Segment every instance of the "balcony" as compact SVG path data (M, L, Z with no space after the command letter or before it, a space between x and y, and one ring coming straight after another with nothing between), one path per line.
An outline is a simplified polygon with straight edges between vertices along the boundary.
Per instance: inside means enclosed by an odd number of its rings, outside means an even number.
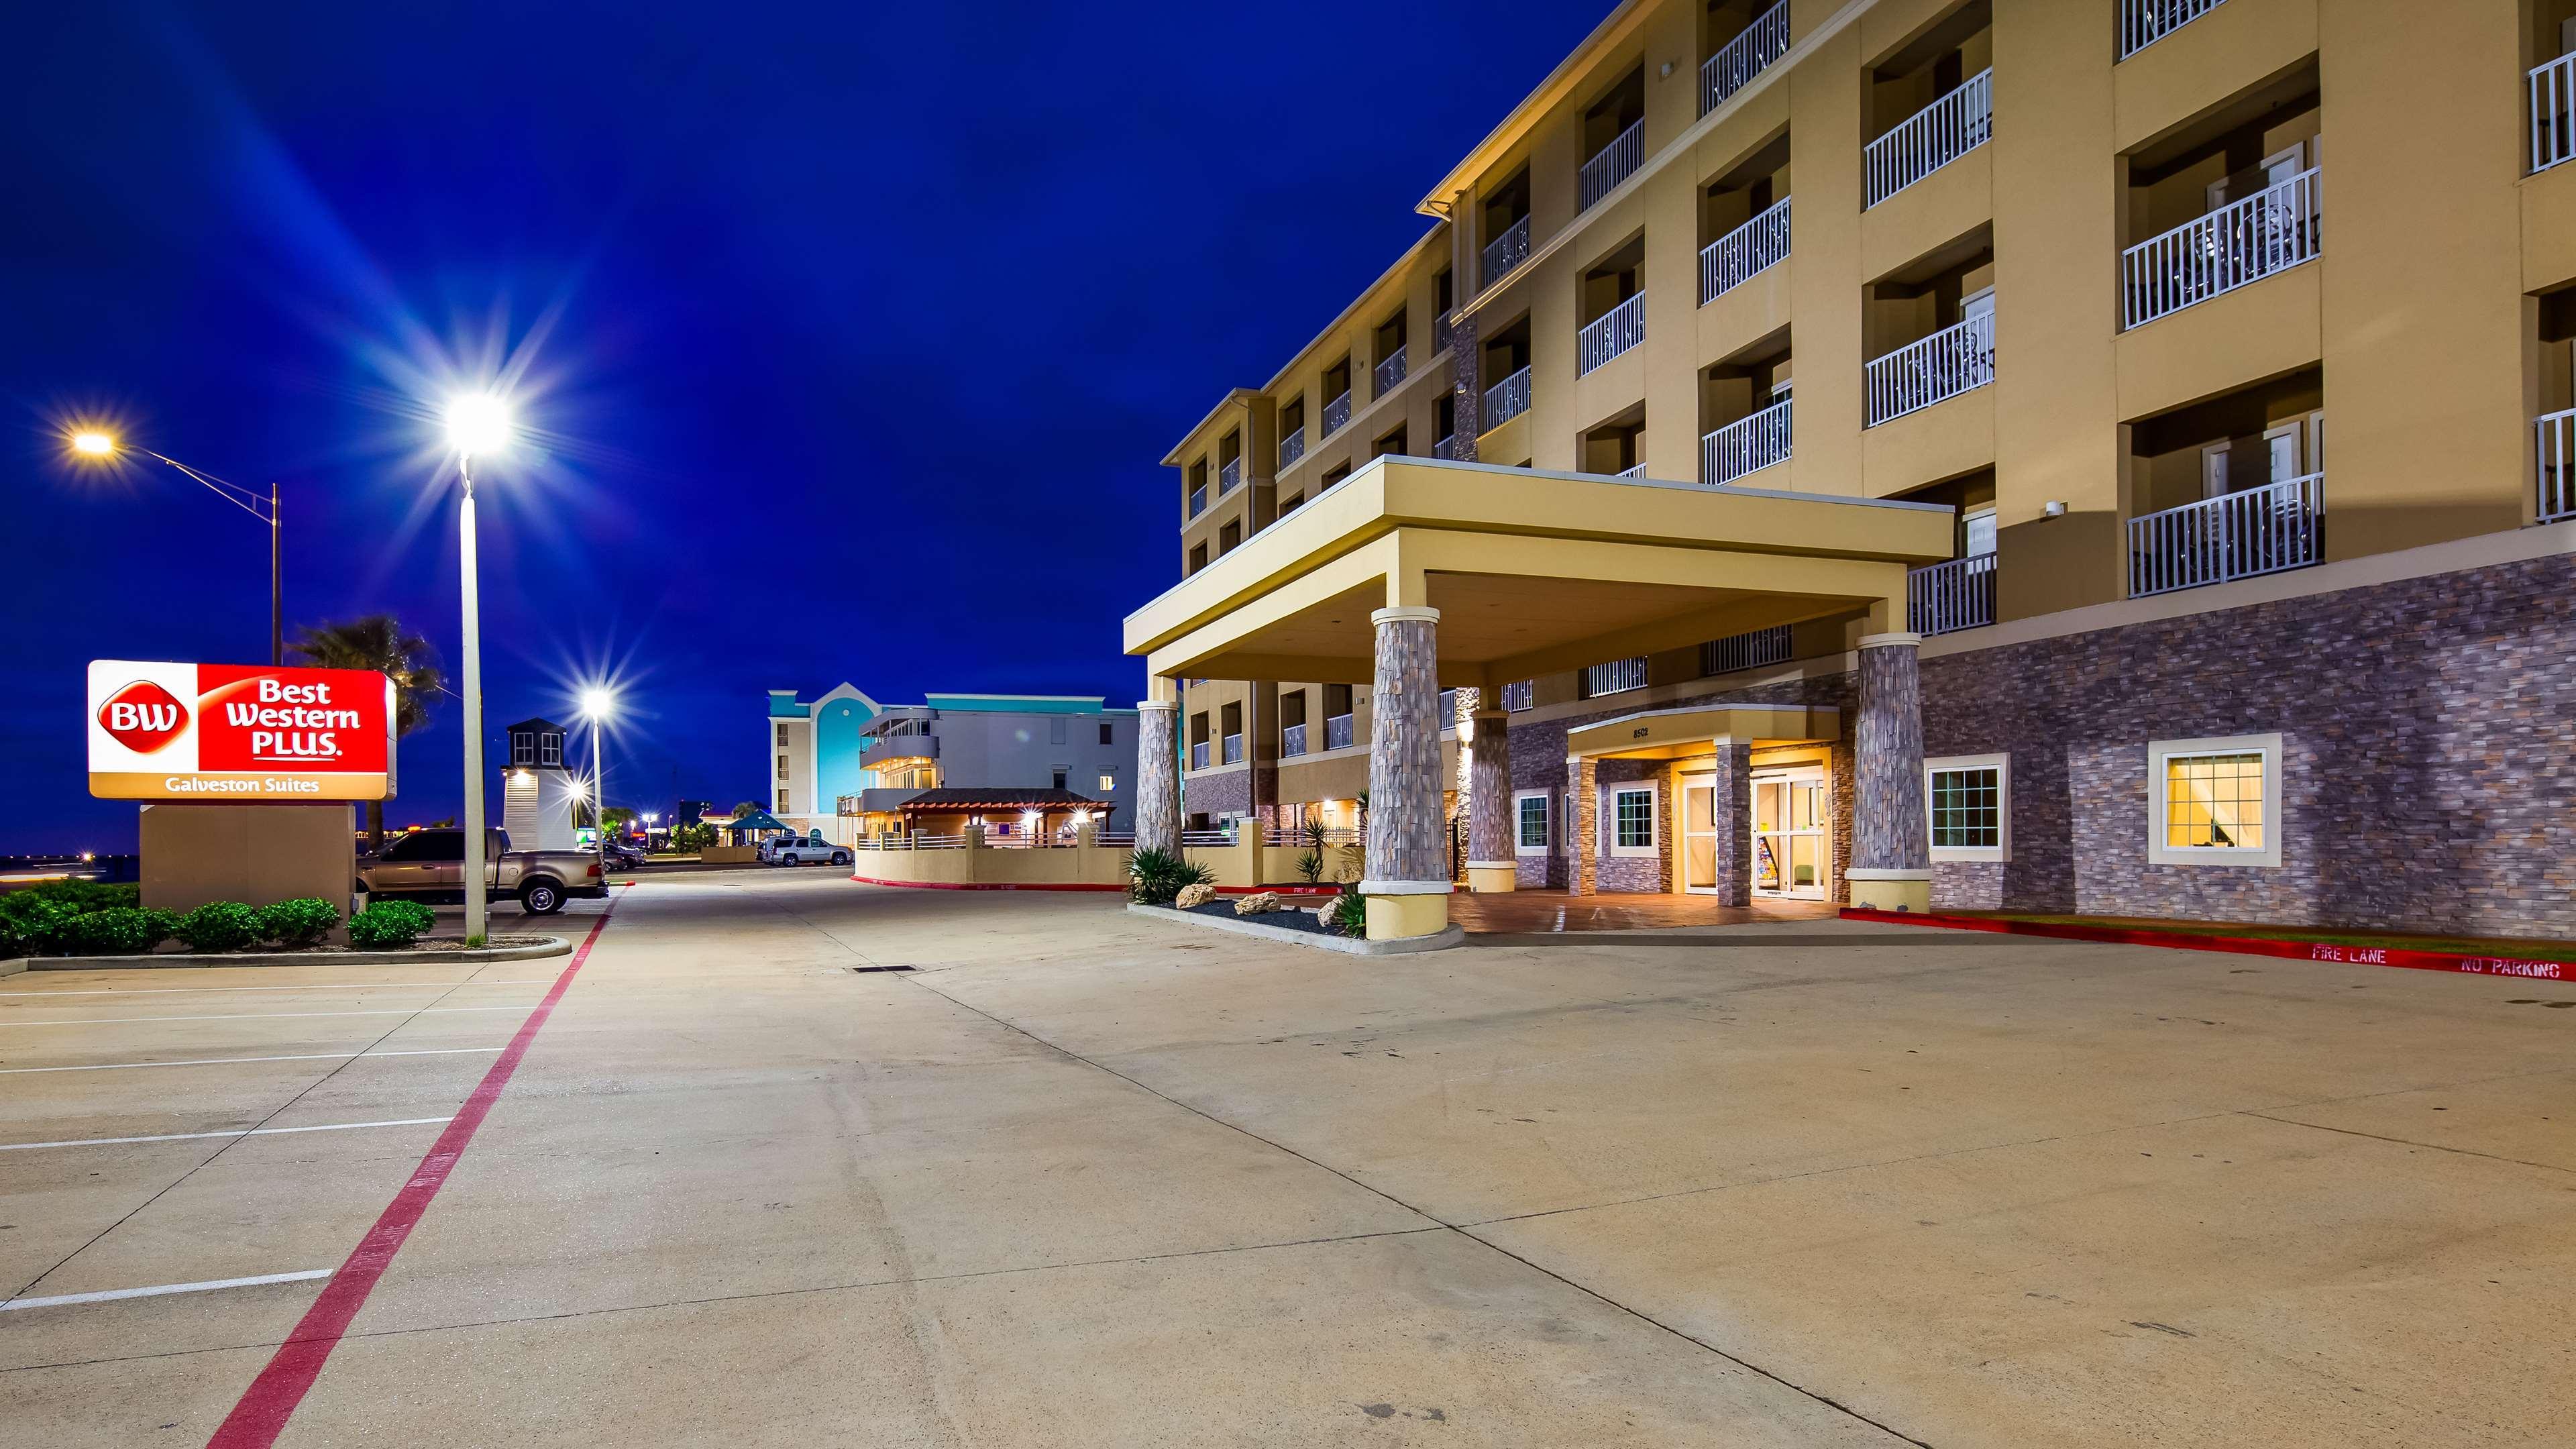
M2322 561L2322 472L2240 491L2129 520L2129 595L2140 597L2306 567Z
M2537 510L2539 521L2548 522L2576 516L2576 409L2549 414L2536 420L2538 481Z
M934 761L939 758L939 741L936 735L918 734L881 737L873 741L863 749L860 764L863 769L879 769L890 762L910 760Z
M1643 119L1634 123L1582 165L1579 175L1580 191L1580 210L1587 210L1637 171L1643 160Z
M1624 479L1642 479L1646 477L1646 464L1640 463L1621 470L1612 475Z
M1528 411L1531 405L1531 369L1524 367L1485 390L1483 397L1481 431L1490 431Z
M1969 79L1865 147L1866 207L1873 207L1992 139L1992 68Z
M1229 765L1241 763L1244 757L1243 750L1244 736L1239 732L1224 735L1222 741L1222 763Z
M1647 658L1641 655L1590 666L1583 671L1584 697L1588 699L1615 693L1644 688L1647 683Z
M1786 258L1790 251L1790 199L1786 197L1701 251L1701 305L1705 305Z
M1458 440L1454 434L1444 436L1435 442L1431 456L1438 459L1458 461L1460 450Z
M1522 680L1505 684L1502 689L1502 703L1506 711L1523 711L1533 708L1535 703L1535 680Z
M1322 418L1323 436L1327 437L1348 423L1352 414L1351 394L1346 390L1325 405Z
M1219 472L1218 490L1220 498L1241 484L1242 476L1241 459L1223 463Z
M1865 426L1875 426L1991 383L1995 377L1994 316L1989 312L1974 315L1953 326L1866 364L1867 412Z
M2124 60L2214 8L2222 0L2121 0L2119 28L2119 58Z
M1280 447L1280 466L1283 470L1304 456L1306 445L1305 431L1302 425L1283 438Z
M1433 336L1435 355L1449 350L1453 344L1455 312L1445 312L1434 320Z
M1793 651L1793 631L1790 625L1777 625L1708 641L1701 646L1701 673L1705 676L1715 676L1787 662Z
M1702 64L1700 114L1705 117L1786 52L1790 46L1789 4L1783 0L1762 15Z
M1792 402L1785 400L1704 435L1703 442L1703 483L1717 487L1789 458L1792 450Z
M2576 124L2570 124L2576 109L2576 52L2539 65L2529 72L2532 137L2531 170L2536 173L2576 159Z
M1482 253L1484 284L1489 287L1528 258L1531 248L1530 218L1524 215L1507 230L1484 247Z
M1210 746L1208 741L1202 740L1193 743L1190 748L1189 768L1193 770L1203 770L1208 768L1210 759Z
M1307 753L1307 725L1301 722L1283 727L1281 737L1281 757L1286 758L1300 757Z
M1377 364L1374 370L1374 395L1382 397L1391 392L1405 380L1408 366L1406 346L1399 345L1394 352Z
M2125 326L2131 329L2317 258L2321 244L2320 169L2315 167L2126 250L2122 258Z
M1202 484L1190 493L1188 501L1188 517L1194 519L1202 514L1205 510L1208 500L1206 486Z
M1915 633L1929 636L1993 624L1995 617L1995 555L1984 553L1908 571L1908 629Z
M1630 297L1582 328L1578 336L1578 375L1587 374L1642 342L1644 333L1644 300L1642 292Z
M1350 748L1354 740L1354 723L1352 714L1346 713L1328 717L1325 721L1325 749L1334 750Z

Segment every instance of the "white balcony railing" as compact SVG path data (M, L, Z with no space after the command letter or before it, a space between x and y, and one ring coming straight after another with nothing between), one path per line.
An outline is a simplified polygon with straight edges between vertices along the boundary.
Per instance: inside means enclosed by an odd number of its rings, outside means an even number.
M1578 336L1578 375L1589 373L1642 342L1645 323L1644 300L1642 292L1630 297L1582 328Z
M1460 450L1458 440L1454 434L1443 436L1435 442L1431 456L1437 459L1454 461L1458 460Z
M1580 191L1580 209L1588 209L1636 172L1643 160L1642 119L1626 129L1582 165L1579 175Z
M2122 258L2125 326L2133 328L2316 258L2321 244L2320 171L2315 167L2126 250Z
M1444 312L1434 320L1433 340L1435 354L1449 350L1453 341L1455 312Z
M1642 655L1588 666L1583 673L1584 695L1590 698L1646 687L1647 681L1647 658Z
M1793 652L1793 631L1790 625L1778 625L1737 634L1706 642L1701 647L1701 671L1703 675L1714 676L1786 662Z
M1195 518L1205 511L1207 503L1207 490L1204 483L1190 493L1188 503L1188 517Z
M2529 72L2532 138L2531 169L2536 173L2576 159L2576 97L2576 52L2539 65Z
M1534 707L1535 680L1522 680L1505 684L1501 691L1503 707L1507 711L1523 711Z
M1789 458L1792 450L1792 401L1785 400L1704 435L1703 442L1703 483L1717 487Z
M1526 366L1485 390L1479 431L1490 431L1527 411L1531 405L1531 369Z
M1239 458L1222 464L1219 473L1219 496L1221 497L1235 489L1242 481L1241 461Z
M1347 389L1325 405L1322 418L1323 436L1328 437L1349 422L1352 412L1351 395Z
M1909 629L1917 634L1932 635L1992 624L1995 618L1995 555L1983 553L1909 571Z
M1995 338L1993 313L1976 314L1955 325L1866 364L1867 426L1875 426L1995 381Z
M2322 472L2240 491L2129 520L2130 596L2145 596L2304 567L2322 562Z
M1700 115L1707 115L1787 51L1790 43L1789 4L1781 0L1702 64Z
M1966 81L1865 147L1866 207L1876 205L1993 138L1991 68Z
M2120 13L2119 57L2125 59L2214 8L2222 0L2121 0Z
M1702 306L1788 257L1791 244L1791 199L1784 198L1701 251L1701 302Z
M2576 409L2549 414L2536 420L2538 481L2537 510L2541 522L2576 516Z
M1617 471L1614 476L1625 479L1641 479L1646 477L1646 464L1640 463Z
M1407 348L1400 344L1394 352L1377 364L1374 373L1374 395L1381 397L1392 391L1405 380L1407 373Z
M1190 769L1201 770L1208 767L1210 746L1207 741L1202 740L1193 743L1190 748Z
M1283 438L1280 447L1280 467L1284 469L1299 460L1305 453L1306 441L1304 428L1302 424Z
M1530 252L1531 230L1529 217L1525 215L1482 249L1483 283L1489 287L1528 258Z
M1328 717L1325 721L1325 748L1329 750L1350 748L1354 740L1354 723L1352 714L1346 713Z
M1302 722L1283 727L1281 738L1281 754L1284 759L1302 756L1307 753L1307 726Z
M1222 754L1223 762L1228 765L1239 763L1243 760L1243 735L1239 732L1224 735L1222 741Z

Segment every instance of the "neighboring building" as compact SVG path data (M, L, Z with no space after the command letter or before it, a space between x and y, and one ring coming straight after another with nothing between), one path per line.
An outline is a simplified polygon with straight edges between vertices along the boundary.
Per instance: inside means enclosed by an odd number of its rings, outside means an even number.
M770 811L784 823L804 834L818 830L838 843L850 843L834 807L839 796L864 791L878 782L860 759L866 748L864 728L882 712L875 701L846 681L811 701L798 701L793 690L768 690L767 714L770 736Z
M1103 697L930 694L922 706L887 706L867 727L861 763L877 783L843 795L837 802L844 839L921 829L941 834L978 816L998 836L1028 829L1022 815L1037 813L1040 825L1069 823L1073 814L1104 815L1107 829L1125 829L1133 819L1138 740L1137 710L1106 708Z
M1462 848L1478 883L1842 898L1928 877L1937 904L2509 933L2576 930L2576 522L2576 164L2576 0L2410 6L2330 0L1637 0L1620 6L1421 201L1432 228L1264 385L1230 392L1170 453L1183 583L1129 619L1129 645L1173 691L1187 817L1348 815L1360 788L1389 808L1373 690L1415 649L1484 707L1491 831ZM1874 757L1863 658L1893 656L1886 717L1917 733ZM1665 737L1700 727L1752 730L1745 762ZM1948 539L1926 547L1888 501L1942 508ZM1461 765L1451 729L1436 758L1455 813ZM1874 768L1906 772L1911 805L1866 782Z
M573 770L565 752L566 728L539 717L506 727L507 751L504 761L502 823L516 849L569 850L578 847L573 807L587 787L584 777Z

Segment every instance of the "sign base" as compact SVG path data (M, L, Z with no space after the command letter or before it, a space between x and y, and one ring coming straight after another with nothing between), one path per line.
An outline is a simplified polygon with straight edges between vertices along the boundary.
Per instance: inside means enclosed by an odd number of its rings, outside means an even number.
M346 914L354 894L356 842L352 809L348 804L226 804L160 803L140 807L141 894L144 906L182 912L212 901L234 901L255 906L306 897L324 899Z

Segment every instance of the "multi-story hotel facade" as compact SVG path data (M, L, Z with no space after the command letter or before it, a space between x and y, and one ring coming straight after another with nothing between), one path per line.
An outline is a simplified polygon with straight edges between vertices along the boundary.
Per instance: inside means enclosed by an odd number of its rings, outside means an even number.
M1642 890L2511 933L2576 927L2576 557L2570 346L2576 299L2575 0L1635 0L1618 8L1423 199L1425 235L1264 386L1230 391L1173 450L1183 582L1129 618L1181 758L1179 813L1283 824L1404 793L1368 874L1428 897L1453 873L1477 889ZM1388 709L1411 667L1449 694ZM1163 809L1149 761L1140 830Z

